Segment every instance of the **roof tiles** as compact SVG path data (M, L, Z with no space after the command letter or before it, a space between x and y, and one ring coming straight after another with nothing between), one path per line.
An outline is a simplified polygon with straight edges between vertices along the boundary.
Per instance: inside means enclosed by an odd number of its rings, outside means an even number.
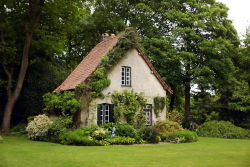
M96 45L90 52L80 63L75 69L66 79L61 85L56 88L53 92L69 90L74 89L79 84L84 82L97 68L100 64L101 62L101 58L107 54L111 48L113 48L116 44L118 42L119 36L115 36L117 37L110 38L103 41ZM136 48L139 53L139 54L147 64L164 89L168 91L171 95L173 92L169 86L162 80L160 76L157 72L148 58L139 47Z

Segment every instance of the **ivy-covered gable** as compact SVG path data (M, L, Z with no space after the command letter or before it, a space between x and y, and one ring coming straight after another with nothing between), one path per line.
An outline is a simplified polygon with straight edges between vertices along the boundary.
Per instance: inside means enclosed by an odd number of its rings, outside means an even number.
M105 88L109 86L111 81L108 79L107 75L112 69L126 54L129 50L134 49L138 51L140 56L141 56L165 90L172 94L172 91L167 85L161 78L154 68L152 64L142 51L139 46L138 41L138 35L133 28L127 28L125 31L116 36L106 40L98 44L83 60L77 67L59 87L54 91L61 91L73 89L77 88L82 91L86 92L90 92L90 97L93 98L101 97L103 96L102 92Z

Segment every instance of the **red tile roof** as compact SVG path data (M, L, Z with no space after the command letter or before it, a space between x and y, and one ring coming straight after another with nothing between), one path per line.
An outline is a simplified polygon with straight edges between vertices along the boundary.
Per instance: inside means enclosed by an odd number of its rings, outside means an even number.
M109 50L110 49L114 47L118 40L118 37L114 37L114 38L107 39L101 42L94 47L90 52L81 62L75 69L66 79L61 85L56 88L53 92L60 91L70 90L75 88L78 84L83 83L96 69L101 62L101 58L107 54Z
M117 37L110 38L103 41L96 45L91 51L81 62L75 69L66 79L61 85L56 88L53 92L69 90L75 89L75 87L79 84L84 82L97 68L100 64L101 62L101 58L107 54L111 48L113 48L116 44L118 42L119 36L115 36ZM173 92L169 86L162 80L160 76L157 72L148 58L143 52L139 47L136 48L139 53L139 54L147 64L153 73L165 90L167 90L171 95Z

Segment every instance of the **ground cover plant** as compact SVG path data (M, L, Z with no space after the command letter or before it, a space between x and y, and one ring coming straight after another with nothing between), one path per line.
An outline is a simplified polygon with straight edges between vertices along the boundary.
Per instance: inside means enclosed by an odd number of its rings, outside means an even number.
M67 146L53 143L27 140L25 137L9 137L3 136L4 140L0 145L0 167L79 167L108 167L112 166L127 167L150 167L154 166L159 167L180 167L184 166L201 167L249 167L250 161L250 140L210 138L199 138L198 142L186 144L143 145L129 146L111 146L107 147L89 146Z

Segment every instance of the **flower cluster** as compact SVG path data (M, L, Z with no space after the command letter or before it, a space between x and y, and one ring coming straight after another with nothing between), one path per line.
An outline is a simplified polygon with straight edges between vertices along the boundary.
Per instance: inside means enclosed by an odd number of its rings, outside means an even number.
M105 137L106 133L106 132L103 128L99 128L93 132L92 135L94 138L99 139L103 139Z
M41 138L46 136L48 132L49 128L52 123L52 122L49 118L49 117L44 114L40 115L39 115L35 117L33 121L29 122L28 127L27 125L26 130L28 133L28 137L33 140L41 140Z

